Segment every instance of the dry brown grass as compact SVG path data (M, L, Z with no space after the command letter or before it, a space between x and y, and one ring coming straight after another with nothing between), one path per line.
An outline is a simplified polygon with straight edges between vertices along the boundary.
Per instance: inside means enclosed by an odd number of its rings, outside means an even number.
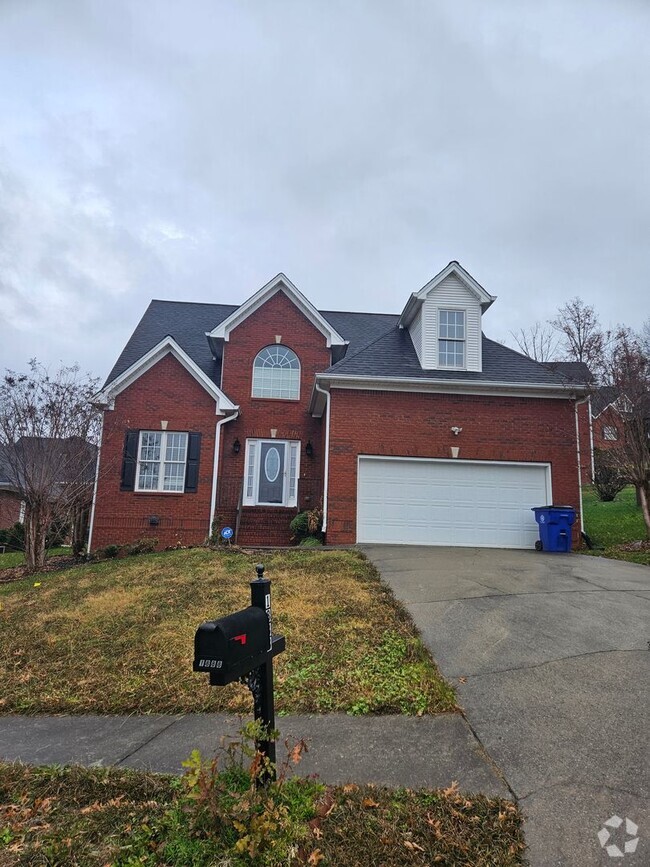
M103 562L44 575L0 587L0 713L164 713L217 711L250 712L251 700L245 687L209 688L206 676L192 673L193 635L198 624L249 605L249 580L254 577L255 558L241 553L196 549ZM367 561L357 551L290 551L270 554L264 559L273 588L275 630L287 636L287 651L276 659L276 705L279 712L438 712L455 708L454 691L440 676L409 619Z

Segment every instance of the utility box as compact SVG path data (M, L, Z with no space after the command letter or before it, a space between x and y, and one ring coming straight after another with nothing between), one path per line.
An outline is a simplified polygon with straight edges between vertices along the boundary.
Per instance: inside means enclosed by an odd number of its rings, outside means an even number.
M539 528L539 539L535 547L539 550L555 553L568 553L572 550L571 528L576 518L576 510L570 506L546 506L532 508Z
M195 634L193 671L210 673L210 685L225 685L236 680L266 662L276 643L271 641L270 626L269 620L264 610L258 607L251 606L243 610L219 619L201 624Z

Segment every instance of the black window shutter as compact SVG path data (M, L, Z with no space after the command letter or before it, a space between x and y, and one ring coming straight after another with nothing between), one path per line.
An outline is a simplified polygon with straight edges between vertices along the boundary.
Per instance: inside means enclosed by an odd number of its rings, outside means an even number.
M200 457L201 437L201 433L188 433L188 446L186 470L185 483L185 492L196 492L198 485L199 459Z
M122 491L133 491L135 486L135 478L136 472L139 431L135 430L131 430L126 433L125 437L123 458L120 489Z

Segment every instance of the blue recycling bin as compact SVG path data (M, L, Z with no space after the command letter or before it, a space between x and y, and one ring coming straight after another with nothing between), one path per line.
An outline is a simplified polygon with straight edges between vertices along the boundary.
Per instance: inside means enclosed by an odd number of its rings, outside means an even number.
M570 552L572 548L571 528L576 518L576 512L574 508L569 506L556 506L536 507L532 508L539 528L539 541L535 547L546 552L565 553Z

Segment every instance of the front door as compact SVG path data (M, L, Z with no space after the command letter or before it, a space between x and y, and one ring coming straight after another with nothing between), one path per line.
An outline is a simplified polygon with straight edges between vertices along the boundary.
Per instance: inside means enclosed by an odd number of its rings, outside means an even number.
M284 501L284 487L285 477L284 472L285 464L286 442L260 442L260 465L257 502L261 504L275 504L282 505Z
M297 502L297 493L299 473L300 442L272 439L247 439L243 499L243 505L259 505L296 507Z

